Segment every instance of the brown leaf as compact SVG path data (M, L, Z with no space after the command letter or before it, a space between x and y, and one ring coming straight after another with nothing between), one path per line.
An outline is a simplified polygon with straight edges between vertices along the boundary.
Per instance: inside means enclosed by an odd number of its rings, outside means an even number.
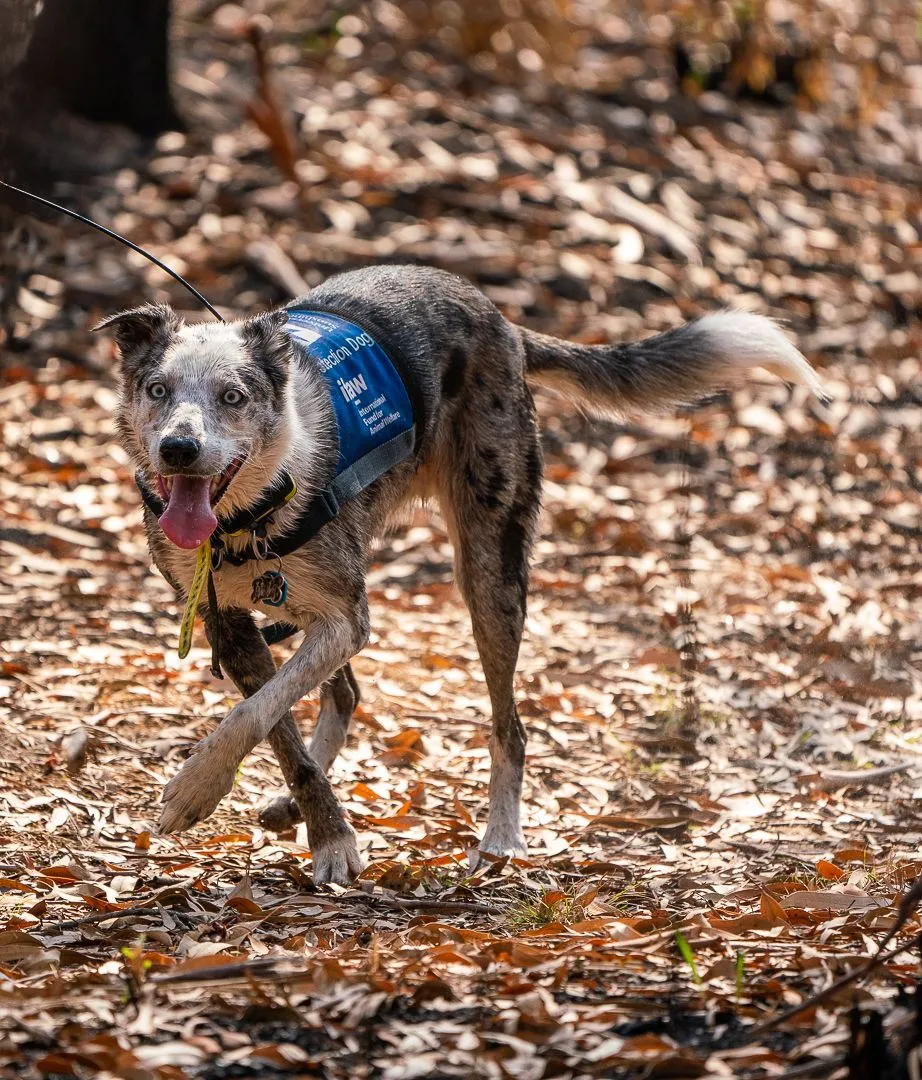
M778 901L767 892L763 890L760 899L760 911L763 917L767 920L775 920L786 924L789 920L785 905Z

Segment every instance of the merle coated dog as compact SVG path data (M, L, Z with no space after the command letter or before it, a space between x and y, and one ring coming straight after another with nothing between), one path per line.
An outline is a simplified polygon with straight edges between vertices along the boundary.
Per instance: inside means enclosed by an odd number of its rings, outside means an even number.
M147 493L146 527L153 561L182 595L196 588L197 550L223 521L222 560L211 562L210 602L199 605L216 656L244 696L165 788L160 829L176 832L208 817L233 784L239 765L253 746L268 738L290 791L263 810L261 822L273 830L306 821L316 882L347 882L362 869L354 834L326 775L343 744L360 694L349 663L367 641L369 628L365 578L371 545L410 500L436 499L453 542L457 582L469 608L493 711L489 813L480 851L502 856L525 854L519 811L527 737L516 711L513 686L526 606L529 555L539 510L543 466L530 383L566 393L590 412L616 414L683 403L735 381L755 366L823 392L809 364L772 321L750 313L723 311L632 345L577 345L515 326L473 285L449 273L420 267L380 266L335 276L286 308L238 322L184 325L169 306L150 304L106 319L121 350L123 394L118 419L120 438L139 468L139 483ZM304 519L337 470L338 443L334 388L315 355L294 340L289 321L293 308L332 313L369 332L398 363L413 402L415 433L406 455L324 515L321 526L304 532ZM277 671L254 610L305 632L292 658ZM320 686L320 715L308 746L290 713L296 701ZM285 595L256 587L274 570ZM253 527L255 504L272 510ZM241 515L248 524L241 532L225 525ZM277 488L282 475L292 479L291 489Z

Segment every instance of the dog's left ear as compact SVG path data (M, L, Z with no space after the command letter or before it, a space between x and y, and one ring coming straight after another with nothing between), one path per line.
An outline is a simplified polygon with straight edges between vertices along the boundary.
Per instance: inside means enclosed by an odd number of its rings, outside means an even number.
M284 328L288 321L288 312L283 309L262 314L246 320L242 325L241 330L248 351L253 361L260 365L274 382L283 383L287 377L292 356L292 349L289 336L285 333Z
M150 303L121 312L109 317L93 327L94 332L111 328L126 367L136 366L155 346L165 346L176 331L180 329L182 321L169 305Z

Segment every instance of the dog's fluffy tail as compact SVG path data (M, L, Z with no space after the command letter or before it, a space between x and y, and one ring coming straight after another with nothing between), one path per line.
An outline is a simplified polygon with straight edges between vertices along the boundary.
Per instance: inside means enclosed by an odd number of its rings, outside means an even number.
M592 413L615 414L641 409L660 409L692 401L712 391L736 385L750 368L760 367L787 381L804 384L822 400L826 397L823 385L809 363L772 320L752 313L729 310L705 316L686 325L636 343L621 345L581 345L522 329L526 355L526 376L528 380L564 393Z

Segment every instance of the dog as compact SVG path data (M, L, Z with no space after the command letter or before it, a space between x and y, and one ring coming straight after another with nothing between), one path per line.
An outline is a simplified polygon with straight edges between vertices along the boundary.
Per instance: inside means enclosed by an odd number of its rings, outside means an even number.
M187 601L189 620L199 608L218 665L223 665L243 697L164 788L160 832L178 832L208 817L232 786L241 761L259 742L268 738L290 791L261 812L262 825L277 830L305 820L316 882L348 883L362 870L355 835L326 775L344 742L360 693L349 662L369 640L365 575L372 544L412 500L436 500L453 543L456 581L469 609L492 708L489 814L479 852L520 858L527 851L519 817L527 736L516 709L513 685L526 608L529 556L539 511L543 463L530 384L551 387L599 415L672 407L734 383L756 366L822 395L821 382L803 356L771 320L748 312L722 311L633 344L583 346L515 326L470 282L439 269L388 265L342 273L281 309L236 322L186 325L168 305L148 304L106 319L121 354L121 399L116 420L122 444L137 465L150 551L159 570ZM356 418L387 448L374 471L337 488L344 430ZM305 634L297 651L278 671L253 611ZM320 714L307 746L291 714L296 702L319 686ZM381 367L377 375L356 367L364 349ZM208 542L211 546L208 567L198 557ZM378 397L375 378L389 385ZM329 325L341 336L325 339Z

